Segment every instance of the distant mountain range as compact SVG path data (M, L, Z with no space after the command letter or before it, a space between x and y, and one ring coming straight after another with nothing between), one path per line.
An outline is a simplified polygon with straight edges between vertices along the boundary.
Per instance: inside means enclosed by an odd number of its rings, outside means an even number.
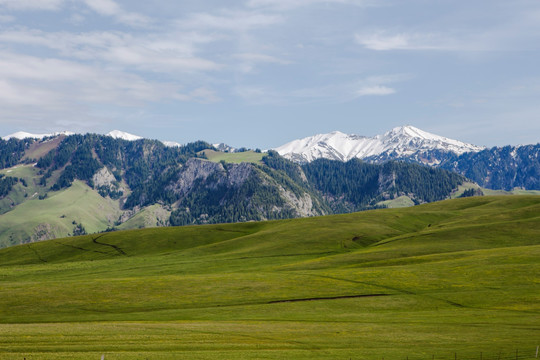
M467 181L463 176L441 169L434 169L416 164L391 162L381 165L371 164L355 159L345 162L322 159L301 165L287 160L274 151L263 153L252 151L251 162L238 163L238 159L245 159L244 148L231 153L219 152L213 145L203 142L170 147L157 140L140 139L119 132L108 135L86 134L46 136L41 140L37 136L0 140L0 247L57 237L109 230L157 226L214 223L292 218L354 211L379 207L413 205L460 195L460 186ZM207 150L214 155L212 162L206 158Z
M486 148L462 142L426 132L412 126L401 126L393 129L383 135L372 137L345 134L338 132L317 135L292 141L275 149L281 156L301 164L311 162L318 159L326 159L345 161L356 158L372 163L383 163L387 161L402 161L421 164L449 170L463 175L482 186L491 189L511 190L517 188L532 190L540 190L540 144Z
M378 135L374 137L368 137L356 135L348 135L337 131L326 134L321 134L293 141L274 149L281 155L286 158L299 163L310 162L317 159L323 158L332 160L347 161L354 158L362 159L371 162L380 162L388 160L409 160L430 165L438 165L442 160L430 155L436 152L444 154L449 153L460 155L467 152L478 152L484 150L485 148L429 133L412 126L404 126L395 128L382 135Z
M58 132L43 134L35 134L22 131L20 131L15 133L2 137L3 140L17 139L21 140L26 139L40 139L40 140L47 137L55 137L60 135L64 135L68 136L70 135L74 135L75 133L68 131Z
M19 140L26 139L41 139L54 137L62 135L75 135L75 133L70 131L57 132L44 134L36 134L20 131L15 133L2 137L2 139L7 140L14 138ZM113 130L108 133L104 136L109 136L116 139L121 139L129 141L134 141L143 139L143 137L118 130ZM170 147L177 147L182 145L178 143L170 141L162 141L163 144Z
M345 134L338 131L316 135L292 141L274 149L283 157L299 164L306 164L318 159L327 159L345 162L356 158L370 163L381 164L387 161L402 161L446 169L463 175L485 188L510 190L517 188L540 190L540 175L539 164L540 144L530 145L495 147L489 149L427 132L409 125L397 127L383 134L372 137ZM67 136L75 134L68 131L58 133L42 134L33 134L25 132L19 132L3 137L4 140L13 139L42 139L46 137ZM143 137L117 130L113 130L104 136L130 141L142 140ZM245 148L238 149L223 143L212 145L215 150L227 153L243 152ZM167 141L160 142L168 147L182 147L179 143Z
M521 189L540 190L540 145L510 146L487 149L425 132L411 126L403 126L372 138L335 132L297 140L267 152L238 149L222 144L211 144L201 141L184 145L147 139L120 131L112 131L106 135L62 133L44 134L15 133L0 140L0 247L9 245L89 232L156 226L196 224L278 219L348 212L381 207L408 206L459 196L481 195L486 189L507 190Z

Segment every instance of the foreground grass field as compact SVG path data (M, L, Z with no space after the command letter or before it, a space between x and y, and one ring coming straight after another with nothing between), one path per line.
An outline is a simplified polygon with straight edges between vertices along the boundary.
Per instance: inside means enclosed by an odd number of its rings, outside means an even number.
M336 216L268 222L127 231L56 240L8 248L0 251L0 359L100 359L103 354L106 359L383 359L481 359L533 359L540 337L540 196L511 196L458 199L403 209L391 209Z

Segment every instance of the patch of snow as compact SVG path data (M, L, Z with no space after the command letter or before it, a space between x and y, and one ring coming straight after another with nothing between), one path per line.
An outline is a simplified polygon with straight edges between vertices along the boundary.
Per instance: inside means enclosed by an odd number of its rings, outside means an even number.
M517 157L517 148L514 148L511 153L510 155L511 155L513 159L516 159Z
M129 141L134 141L139 140L144 138L142 137L125 132L118 130L114 130L110 132L105 135L108 136L112 137L116 139L121 139Z
M180 147L183 145L181 144L176 142L168 141L162 141L163 144L168 147Z

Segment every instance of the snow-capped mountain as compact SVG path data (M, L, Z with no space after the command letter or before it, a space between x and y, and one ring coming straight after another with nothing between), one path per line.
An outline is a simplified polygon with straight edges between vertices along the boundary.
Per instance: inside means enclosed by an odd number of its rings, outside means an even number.
M46 137L51 137L55 136L64 135L68 136L70 135L74 135L74 133L69 131L57 132L45 134L34 134L22 131L21 131L2 137L2 139L7 140L8 140L12 138L15 138L20 140L28 138L38 139L42 139Z
M183 145L179 143L178 142L168 141L167 141L161 141L165 146L170 147L180 147Z
M77 134L70 131L57 132L44 134L37 134L21 131L15 133L2 137L3 140L8 140L12 138L15 138L20 140L28 138L36 139L41 140L47 137L54 137L62 135L68 136ZM125 132L118 130L114 130L104 135L109 136L117 139L121 139L129 141L134 141L138 140L143 139L143 137ZM179 143L171 141L161 141L165 146L170 147L180 147L183 145Z
M403 159L410 158L416 161L432 165L437 165L441 161L427 153L429 152L452 153L459 155L466 152L478 152L485 148L425 132L412 126L402 126L393 129L383 135L378 135L374 137L369 137L345 134L337 131L326 134L321 134L290 142L275 149L281 155L296 162L309 162L321 158L344 161L357 158L375 162L392 159Z
M125 132L118 130L114 130L110 132L105 135L108 136L112 137L116 139L121 139L129 141L134 141L138 140L143 139L143 137L135 135Z

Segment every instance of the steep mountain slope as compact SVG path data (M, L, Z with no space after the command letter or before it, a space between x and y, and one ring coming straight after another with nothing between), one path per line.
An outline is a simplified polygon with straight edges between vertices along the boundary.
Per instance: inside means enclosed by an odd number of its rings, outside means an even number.
M103 218L104 214L94 214L114 204L114 216L106 216L107 220L87 223L83 209L71 222L92 232L135 226L164 226L294 218L360 210L381 206L380 202L404 196L412 203L421 203L448 198L465 179L442 170L429 169L415 164L371 165L358 161L345 164L347 171L333 171L340 167L340 162L323 167L303 167L283 158L273 150L265 154L258 152L242 152L226 154L221 158L208 143L199 142L179 147L168 147L158 141L116 139L110 136L89 134L68 136L43 141L33 140L10 140L6 143L6 156L13 148L18 156L6 157L6 164L18 164L0 171L5 177L0 199L0 217L15 217L20 220L15 227L10 221L0 222L0 244L13 244L76 233L73 227L63 224L68 220L58 220L64 204L48 201L47 211L53 216L36 224L23 214L30 209L43 209L41 202L47 198L61 198L75 183L86 188L74 194L94 194L104 202L88 209L88 218ZM43 232L44 224L49 224L52 230ZM205 153L211 154L212 161L203 158ZM358 178L361 173L369 174L368 178ZM331 184L320 179L332 179ZM146 210L156 205L156 210ZM411 174L416 174L412 182Z
M428 152L437 151L442 154L448 153L461 154L467 152L480 151L484 148L426 132L412 126L401 126L393 129L383 135L378 135L373 138L355 135L348 135L337 131L327 134L323 134L292 141L275 149L281 155L296 162L305 163L321 158L344 161L354 158L364 159L368 161L379 162L387 160L412 159L431 165L436 164L441 161L436 157L429 157Z
M249 163L231 164L216 163L198 159L189 159L176 180L165 188L178 196L177 204L178 208L171 216L171 225L184 225L196 223L214 223L277 219L323 215L329 213L327 206L312 192L303 184L298 184L286 176L268 167Z
M336 213L355 211L371 207L381 206L382 202L403 197L408 198L411 203L417 204L436 201L445 199L466 180L458 174L418 165L399 162L387 162L381 165L366 163L354 158L347 162L342 162L323 159L319 159L302 166L309 182L323 194L324 198Z
M529 190L540 190L540 144L531 145L496 147L475 153L465 153L458 157L454 156L449 158L440 165L439 167L462 174L482 186L491 189L496 189L511 190L515 188L521 188Z
M262 164L243 163L239 164L214 163L198 157L198 153L213 146L202 142L176 147L168 147L157 141L116 139L112 137L89 134L68 136L56 142L49 140L44 142L21 140L9 140L8 150L15 148L19 150L18 156L5 160L8 165L19 161L17 166L1 169L0 198L0 235L0 246L4 246L73 234L73 225L81 224L87 231L95 232L117 227L144 226L151 224L159 226L256 220L276 219L327 214L331 210L307 184L295 182L285 175ZM73 217L58 215L72 202L78 204L82 210L72 212ZM149 220L132 220L140 211L151 215ZM39 158L27 159L33 166L22 161L27 153L39 154ZM165 210L157 213L146 209L157 204ZM92 194L97 206L90 206L93 202L84 200L86 194ZM52 199L66 198L68 202L53 202ZM34 216L43 211L44 219ZM74 192L73 184L80 190ZM37 151L47 148L49 152ZM92 222L94 217L102 220ZM106 211L112 205L114 209Z

